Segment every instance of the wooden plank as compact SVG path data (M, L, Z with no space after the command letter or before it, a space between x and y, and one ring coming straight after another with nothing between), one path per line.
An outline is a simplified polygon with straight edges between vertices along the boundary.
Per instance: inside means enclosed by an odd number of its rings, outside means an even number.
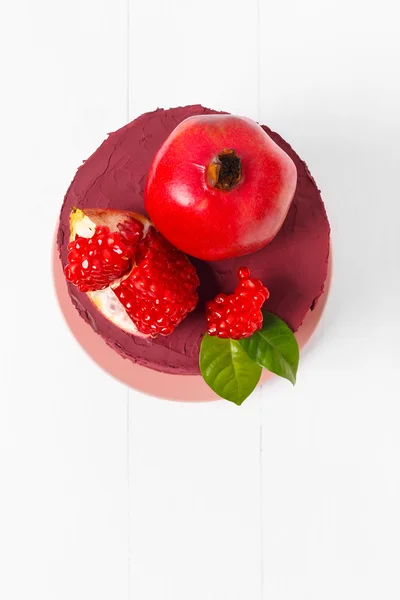
M298 383L294 391L285 381L275 381L266 389L262 408L263 420L264 598L310 600L346 598L398 598L400 593L398 574L400 521L398 508L400 496L398 425L400 414L397 380L400 324L398 313L400 296L398 227L400 208L397 197L399 153L398 144L400 87L393 73L398 71L399 44L395 2L385 0L377 7L373 2L346 1L328 2L284 0L278 3L261 3L261 107L263 119L287 138L307 162L323 193L333 230L333 286L323 324L301 360Z
M130 408L131 514L131 597L140 600L165 599L237 600L260 597L260 541L259 406L257 393L240 408L225 402L200 405L179 404L148 398L132 392ZM247 1L245 9L239 0L216 2L206 1L201 7L187 2L155 0L149 3L130 2L130 105L131 117L156 108L198 103L218 109L223 109L257 118L256 92L257 88L256 0Z
M28 598L78 600L120 598L128 597L127 478L126 464L127 390L94 365L69 333L56 303L51 271L51 250L53 233L64 194L76 169L109 132L126 121L126 6L124 0L71 0L67 3L22 0L2 8L2 105L1 118L2 208L9 211L8 227L3 225L0 238L2 274L1 294L0 461L1 484L0 503L0 596L10 600Z
M130 418L131 514L131 597L145 600L157 597L183 599L189 595L195 600L229 598L260 597L260 536L259 407L257 394L240 408L223 401L207 404L176 404L132 393Z

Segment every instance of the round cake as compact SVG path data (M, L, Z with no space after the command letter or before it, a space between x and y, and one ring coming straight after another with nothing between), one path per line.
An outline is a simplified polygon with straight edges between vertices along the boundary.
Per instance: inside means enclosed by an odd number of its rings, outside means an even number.
M101 314L87 296L68 282L69 295L81 317L102 337L104 341L123 357L141 365L166 373L194 375L199 374L199 350L201 340L206 330L205 303L220 293L231 294L237 283L237 269L244 265L269 288L270 296L263 308L280 317L296 332L308 311L313 310L319 297L323 293L328 269L330 229L321 195L307 167L286 141L266 126L261 126L268 134L293 160L297 169L297 186L293 201L283 226L271 243L255 253L240 257L213 262L206 262L190 257L200 278L199 304L176 329L171 335L152 338L140 338L125 332L114 325ZM196 105L165 110L160 109L143 115L109 136L96 152L80 167L66 194L61 211L57 242L63 268L67 263L69 232L69 216L73 208L87 209L94 208L126 210L144 214L144 191L148 170L157 151L177 125L189 116L218 113L213 110Z

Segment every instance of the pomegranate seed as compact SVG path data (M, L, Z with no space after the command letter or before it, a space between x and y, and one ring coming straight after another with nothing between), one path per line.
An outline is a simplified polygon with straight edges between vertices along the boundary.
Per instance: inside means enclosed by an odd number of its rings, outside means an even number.
M238 278L241 279L249 279L250 277L250 269L246 267L242 267L238 269Z

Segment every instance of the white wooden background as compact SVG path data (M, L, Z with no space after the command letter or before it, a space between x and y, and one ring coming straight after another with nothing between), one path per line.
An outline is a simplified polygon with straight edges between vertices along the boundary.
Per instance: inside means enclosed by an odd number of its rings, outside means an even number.
M400 354L399 134L400 126L399 40L397 0L201 0L67 0L2 0L0 11L1 78L0 107L1 200L0 441L0 598L6 600L338 600L400 599L400 396L397 385ZM262 120L283 134L307 161L321 188L333 228L334 280L323 323L302 358L297 388L276 379L257 391L241 408L222 402L203 405L177 404L146 397L119 384L90 361L65 326L54 296L50 264L53 233L62 198L78 164L96 148L105 135L146 110L198 102Z

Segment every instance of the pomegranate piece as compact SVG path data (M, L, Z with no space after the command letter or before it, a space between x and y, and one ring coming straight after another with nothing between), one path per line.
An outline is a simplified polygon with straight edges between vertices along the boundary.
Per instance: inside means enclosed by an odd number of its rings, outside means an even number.
M199 285L199 281L195 268L184 254L175 248L158 232L154 228L150 227L145 238L138 243L135 261L136 265L131 272L113 291L140 333L154 337L159 334L164 335L170 335L175 328L196 306L198 299L196 290Z
M196 290L199 282L195 269L184 254L175 248L158 233L147 218L137 213L104 209L73 209L70 216L70 238L68 263L65 269L66 278L87 295L102 315L117 327L134 336L143 337L162 335L169 335L196 305L198 298Z
M207 329L207 333L212 336L217 336L221 338L228 338L236 340L249 337L256 331L261 329L263 317L260 309L269 296L269 291L259 279L251 278L250 270L245 267L241 267L238 271L239 284L236 288L234 293L230 295L220 294L213 300L207 303L206 309Z
M81 292L100 290L109 286L111 282L119 278L129 270L135 247L142 235L143 226L139 221L133 221L120 224L120 232L111 232L108 226L96 226L94 233L90 238L78 236L68 246L68 263L65 269L66 280L76 285Z
M268 135L257 123L249 119L232 115L218 114L189 117L176 127L158 151L149 170L145 193L146 210L157 229L176 247L190 255L210 261L240 256L253 252L267 245L275 236L283 224L293 198L297 182L297 171L294 162Z

